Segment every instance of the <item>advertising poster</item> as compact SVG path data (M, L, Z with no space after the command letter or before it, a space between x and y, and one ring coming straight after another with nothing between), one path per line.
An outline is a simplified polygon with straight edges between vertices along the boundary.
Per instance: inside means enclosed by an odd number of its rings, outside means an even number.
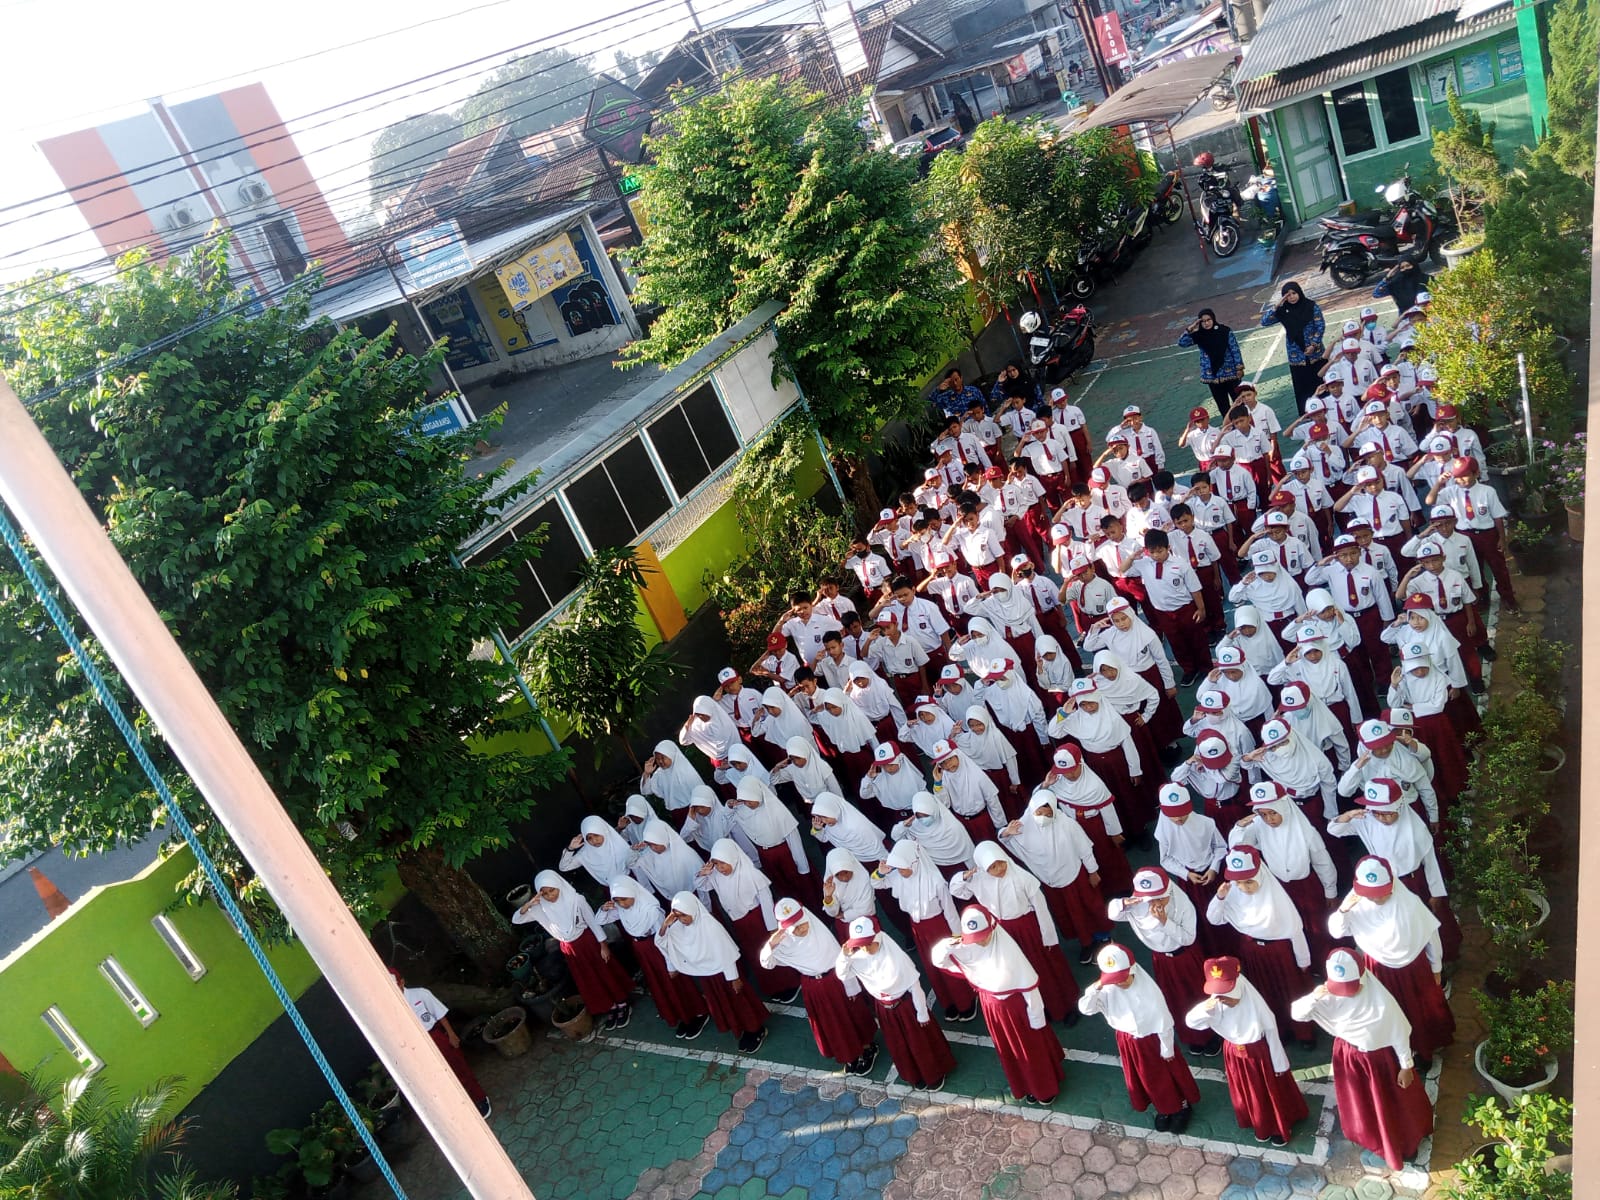
M487 330L480 320L467 290L461 289L439 298L423 306L430 327L436 336L447 340L447 361L452 370L463 370L497 361L499 357Z
M586 275L580 281L555 290L552 294L569 334L574 337L597 329L620 324L620 317L599 275L593 251L584 235L580 234L573 239L575 251Z
M520 311L538 299L582 274L583 268L569 235L562 235L532 249L516 260L496 270L496 275L513 310Z
M1470 54L1462 55L1459 61L1461 78L1461 94L1465 96L1491 88L1495 85L1491 51L1484 50Z

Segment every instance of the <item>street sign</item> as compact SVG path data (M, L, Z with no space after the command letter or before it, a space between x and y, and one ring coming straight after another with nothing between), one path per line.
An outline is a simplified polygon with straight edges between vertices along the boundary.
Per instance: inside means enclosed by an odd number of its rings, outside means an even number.
M468 423L458 401L453 397L449 397L421 411L418 417L418 423L422 433L432 436L454 433L466 428Z
M470 271L472 263L466 240L457 221L450 220L421 230L395 242L394 251L401 259L416 288L426 289L449 281Z
M600 146L615 160L631 163L638 163L643 156L642 142L652 120L650 103L627 86L607 76L600 76L601 81L591 94L584 132L589 141Z
M642 178L639 172L633 171L621 176L618 183L618 190L620 195L627 196L638 192L642 187Z
M1129 61L1130 57L1118 14L1114 11L1094 17L1094 22L1097 42L1107 63L1120 65Z

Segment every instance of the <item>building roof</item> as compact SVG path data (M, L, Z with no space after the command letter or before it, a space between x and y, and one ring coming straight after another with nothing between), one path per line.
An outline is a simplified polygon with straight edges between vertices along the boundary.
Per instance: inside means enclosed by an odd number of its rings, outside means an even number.
M1019 46L1031 40L1043 40L1045 32L1021 29L1016 23L1006 29L994 31L978 41L957 47L938 57L917 62L881 80L879 86L884 90L893 92L910 90L938 81L967 75L1015 58L1021 51ZM1023 43L1018 43L1018 34L1032 34ZM896 26L903 26L904 22L896 21Z
M1233 55L1225 53L1208 53L1168 63L1135 77L1105 102L1068 127L1069 132L1085 129L1146 123L1174 123L1231 67Z
M1369 41L1412 28L1441 15L1455 12L1461 0L1273 0L1255 35L1246 46L1236 80L1240 82L1258 79L1358 47Z
M1240 85L1239 114L1244 115L1259 114L1326 91L1349 80L1363 78L1386 69L1393 69L1515 23L1513 8L1504 4L1463 22L1450 12L1437 15L1422 23L1381 36L1349 52L1310 62L1297 69L1288 69L1266 78L1252 79Z
M501 125L461 141L451 147L444 157L422 174L405 194L397 208L398 213L434 207L440 203L454 199L470 185L487 160L497 142L509 133L509 126Z

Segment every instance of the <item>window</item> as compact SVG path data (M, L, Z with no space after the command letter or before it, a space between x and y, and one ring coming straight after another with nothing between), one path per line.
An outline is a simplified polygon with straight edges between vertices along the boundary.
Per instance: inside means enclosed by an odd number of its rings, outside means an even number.
M1355 84L1333 92L1334 109L1342 146L1347 157L1357 155L1378 148L1368 106L1364 84Z
M293 233L285 219L267 221L262 227L268 250L284 284L289 283L305 271L307 263L297 244Z
M164 915L158 915L152 918L151 923L164 943L192 980L198 980L206 974L207 969L183 938L169 918Z
M73 1058L81 1072L93 1075L103 1067L103 1061L90 1050L76 1031L56 1006L51 1006L40 1017Z
M108 957L99 964L100 971L142 1026L149 1027L160 1015L139 990L122 966L112 957Z
M1419 137L1421 132L1420 120L1408 70L1401 69L1376 77L1373 84L1387 142L1392 145Z

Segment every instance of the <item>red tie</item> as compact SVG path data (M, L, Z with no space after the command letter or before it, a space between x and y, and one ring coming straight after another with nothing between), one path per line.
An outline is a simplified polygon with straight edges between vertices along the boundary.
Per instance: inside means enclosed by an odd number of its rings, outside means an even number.
M1164 563L1160 562L1156 562L1155 567L1155 574L1157 579L1162 579Z
M1475 507L1472 498L1470 488L1463 488L1462 492L1464 500L1465 510L1468 521L1475 521L1476 517Z
M1386 460L1393 462L1394 457L1390 443L1386 433L1381 432L1380 436L1384 449Z
M1348 598L1350 607L1353 612L1359 608L1359 597L1358 590L1353 571L1347 571L1347 576Z
M1197 554L1195 548L1192 538L1188 543L1190 560L1193 567L1197 568L1201 565Z
M1440 612L1444 612L1446 605L1446 596L1441 577L1436 576L1436 586L1438 601L1437 607Z

